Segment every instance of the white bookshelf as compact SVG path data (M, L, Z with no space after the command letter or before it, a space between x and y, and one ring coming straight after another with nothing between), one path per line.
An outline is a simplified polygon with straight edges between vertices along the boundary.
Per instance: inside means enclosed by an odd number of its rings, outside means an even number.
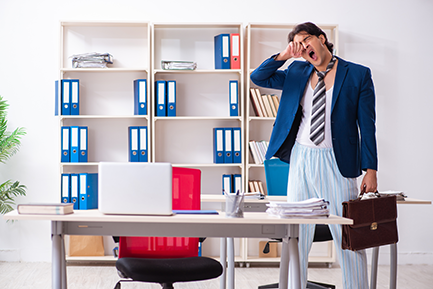
M246 29L242 23L172 23L64 21L60 24L60 56L59 79L80 79L80 115L58 116L58 130L63 126L88 126L88 163L61 163L59 154L60 173L94 173L98 171L98 165L100 161L128 162L128 126L148 126L148 154L150 162L169 162L178 167L199 168L202 172L202 195L221 195L222 174L242 174L245 189L250 178L261 180L266 185L263 166L254 164L249 152L248 139L269 140L274 118L263 118L253 115L249 96L251 84L249 75L263 60L285 48L287 35L294 25L249 24ZM213 164L213 131L214 127L241 127L242 162L234 164ZM214 69L214 36L223 33L240 33L241 69ZM176 101L177 117L157 117L155 111L155 80L175 80L177 88ZM89 52L107 52L113 55L114 63L106 68L72 68L71 55ZM258 258L258 240L236 239L235 250L236 262L248 264L252 262L279 262L279 258ZM133 83L134 79L147 79L147 115L133 115ZM161 68L161 60L174 60L193 61L198 64L195 71L165 70ZM231 117L229 111L229 80L238 80L239 116ZM205 241L204 255L219 256L219 239L211 238ZM330 25L325 29L331 41L338 47L338 31L336 26ZM114 260L109 256L103 257L70 258L70 260ZM205 209L220 208L220 203L204 204ZM278 91L262 91L266 93L280 94ZM112 253L107 249L107 255Z
M214 36L223 33L238 33L243 40L243 28L241 23L153 23L152 28L152 81L151 85L154 99L155 88L154 83L158 80L176 80L176 117L155 117L155 105L152 106L152 161L159 162L170 162L175 166L199 168L202 172L202 194L221 194L221 178L224 173L237 173L243 174L243 163L235 164L213 164L213 127L243 127L243 84L244 78L243 69L215 69L214 60ZM239 117L231 117L229 111L229 80L239 80ZM171 70L163 70L160 63L164 61L193 61L197 63L197 67L194 71Z

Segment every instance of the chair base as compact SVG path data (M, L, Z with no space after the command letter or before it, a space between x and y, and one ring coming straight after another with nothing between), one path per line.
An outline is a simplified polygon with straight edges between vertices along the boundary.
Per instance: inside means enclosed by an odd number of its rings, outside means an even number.
M272 283L274 284L262 285L257 288L259 289L266 289L275 288L279 288L279 283Z
M307 281L307 289L334 289L337 287L334 285L328 284L310 281ZM277 283L272 283L274 284L263 285L258 287L258 289L264 289L279 288L279 284Z
M139 282L141 281L127 280L119 280L116 284L114 288L115 289L121 289L121 282ZM164 283L159 285L163 286L162 287L162 289L174 289L173 284L171 283Z

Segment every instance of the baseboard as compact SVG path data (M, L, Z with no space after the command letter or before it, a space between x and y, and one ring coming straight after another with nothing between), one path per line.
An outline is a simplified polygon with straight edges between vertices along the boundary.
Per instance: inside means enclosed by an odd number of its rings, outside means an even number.
M9 262L19 262L20 260L20 254L19 249L0 249L0 261Z

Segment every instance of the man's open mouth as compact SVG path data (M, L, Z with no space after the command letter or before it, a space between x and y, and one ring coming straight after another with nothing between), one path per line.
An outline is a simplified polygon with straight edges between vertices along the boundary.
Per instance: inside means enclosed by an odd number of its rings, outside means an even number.
M315 53L312 49L308 54L311 59L316 60L317 58Z

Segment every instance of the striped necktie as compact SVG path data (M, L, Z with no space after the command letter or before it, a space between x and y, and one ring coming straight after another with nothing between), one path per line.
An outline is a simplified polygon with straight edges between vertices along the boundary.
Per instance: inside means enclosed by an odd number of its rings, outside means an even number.
M318 81L314 90L313 95L312 107L311 118L310 135L310 139L316 146L320 144L324 139L325 133L325 117L326 95L326 89L324 81L325 76L334 66L336 59L334 55L327 67L325 71L320 72L316 70L316 73L318 77Z

